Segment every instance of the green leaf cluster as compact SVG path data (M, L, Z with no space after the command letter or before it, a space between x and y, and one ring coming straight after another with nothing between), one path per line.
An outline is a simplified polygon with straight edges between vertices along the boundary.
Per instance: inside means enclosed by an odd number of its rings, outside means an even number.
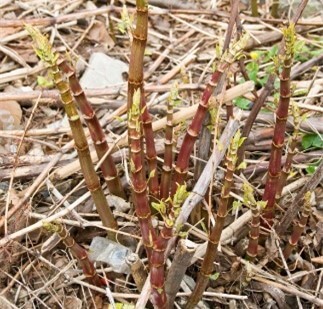
M26 30L33 40L34 44L33 45L35 52L39 58L50 66L55 66L59 55L55 53L52 48L51 44L46 36L45 36L36 28L31 25L27 24L25 26L25 30Z

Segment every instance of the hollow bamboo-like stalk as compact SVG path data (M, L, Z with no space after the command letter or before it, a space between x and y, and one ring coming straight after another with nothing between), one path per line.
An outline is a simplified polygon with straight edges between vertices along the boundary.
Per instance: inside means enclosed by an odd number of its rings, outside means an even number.
M174 225L178 215L180 211L180 207L185 200L187 196L186 185L181 185L183 186L178 186L174 196L169 202L169 207L162 201L160 202L159 211L162 216L164 220L164 226L161 231L158 237L154 243L153 250L150 261L151 269L151 275L150 279L152 288L152 301L155 307L159 309L163 309L167 308L167 297L165 289L165 251L167 247L168 241L172 238L173 234Z
M277 75L273 73L269 75L268 79L259 96L255 95L256 99L248 117L245 122L244 127L242 131L242 136L248 138L252 128L253 124L257 117L267 98L270 94L274 88L274 83ZM294 24L296 24L301 16L309 0L302 0L296 10L291 22ZM240 147L238 153L238 159L237 166L243 161L246 145L244 142ZM241 27L241 23L237 17L237 30L240 31ZM283 46L283 40L279 47L279 55L282 54ZM242 73L246 74L244 66L242 65ZM246 80L250 80L246 75L245 77ZM241 63L242 64L242 60Z
M133 103L131 106L131 110L128 111L128 127L130 150L130 166L133 201L140 226L144 245L146 249L148 258L150 260L153 244L156 238L156 234L152 224L147 186L146 177L143 166L143 162L142 135L140 100L140 89L138 88L135 92L133 98Z
M252 217L250 229L249 234L249 242L248 247L246 252L247 258L248 260L252 261L256 258L258 251L258 247L260 228L260 211L256 201L254 197L252 188L246 184L244 184L244 199L247 204L250 208L252 213Z
M202 95L198 108L194 117L188 129L183 141L176 163L174 178L172 182L172 196L175 192L177 184L183 184L186 178L188 170L190 156L192 152L195 142L200 131L207 111L209 106L208 102L216 86L220 79L223 74L228 68L241 54L241 52L246 43L247 37L243 36L239 41L232 45L230 49L222 55L220 62L216 70L213 74Z
M217 255L217 251L225 221L227 214L229 201L230 197L229 195L233 182L233 178L237 157L237 150L239 146L240 140L240 132L238 132L233 139L230 145L226 159L227 170L226 171L223 186L221 192L221 196L219 206L216 217L216 223L211 229L209 234L209 238L206 253L198 277L195 287L185 306L185 309L194 309L197 304L202 297L203 293L206 288L214 268L213 264Z
M49 223L44 223L43 227L48 231L54 233L58 235L65 245L71 252L73 256L77 259L79 263L82 268L84 274L88 281L92 284L99 287L103 287L107 285L104 279L99 277L94 266L92 261L89 259L88 254L85 249L76 242L70 235L66 228L62 224L55 222Z
M290 85L290 73L293 60L295 37L295 29L294 24L290 24L288 28L284 29L284 40L285 44L284 47L285 51L282 62L282 69L279 77L280 79L280 96L278 106L276 112L276 123L275 125L270 158L267 179L263 196L263 201L267 201L267 205L264 211L263 216L264 220L263 224L267 226L267 227L272 225L274 216L275 198L279 179L281 172L281 167L282 149L284 145L284 142L288 112L291 94Z
M69 83L66 81L57 64L58 55L53 50L47 38L41 34L39 30L27 25L26 29L34 40L34 48L37 54L49 67L54 83L59 91L62 103L68 118L72 133L85 182L90 192L104 226L117 230L117 223L109 206L100 184L99 178L96 173L91 158L89 148L79 115L70 88ZM109 230L108 234L110 238L115 238L115 233Z
M152 120L150 115L149 115L145 101L141 105L143 110L142 117L144 135L145 139L146 149L146 157L148 164L148 170L150 176L148 186L149 184L149 193L153 198L159 199L159 185L157 165L157 153L154 140L154 133L152 127Z
M164 144L165 146L164 161L162 169L161 183L160 186L160 199L165 200L169 197L171 180L171 176L173 161L173 109L174 101L177 97L177 90L175 84L174 87L171 91L170 96L167 102L167 119L165 133L165 139Z
M259 210L255 204L254 207L250 210L252 210L252 217L250 229L249 234L249 242L246 254L247 254L248 260L253 261L256 257L258 253L259 232L260 230L260 214Z
M66 74L69 80L69 84L71 88L73 95L83 115L90 133L92 139L99 159L101 159L109 150L108 144L104 133L95 112L92 107L85 94L76 76L75 71L67 62L66 59L62 58L58 60L58 66L60 70ZM107 155L101 165L101 169L108 188L111 194L124 198L127 198L121 184L120 178L119 178L116 166L111 155Z
M150 275L151 275L150 280L152 288L151 300L155 308L162 309L167 309L167 296L165 290L165 251L169 240L173 235L172 231L173 229L173 224L168 225L165 221L165 227L161 230L160 234L154 243L153 250L150 261L151 266Z
M311 201L310 203L311 196L311 192L308 191L305 195L304 198L304 204L299 221L294 225L293 230L293 231L285 248L283 252L284 259L288 259L292 251L295 247L301 236L307 223L309 215L310 215L311 211Z
M286 183L289 174L291 169L292 163L294 156L296 153L296 148L297 146L300 127L300 120L301 116L299 110L299 109L295 103L292 107L293 118L294 122L294 131L288 145L288 151L285 163L282 169L281 175L278 184L276 195L276 203L278 203L281 197L282 191Z
M148 163L149 171L151 176L149 182L149 194L157 198L159 194L159 185L157 169L157 153L155 147L153 130L152 129L152 121L146 106L143 83L143 59L147 40L148 24L148 2L144 0L136 0L136 5L137 17L136 26L133 32L133 41L132 43L129 67L128 90L128 110L130 110L133 100L134 92L139 88L141 92L141 97L142 123L146 146L146 156Z

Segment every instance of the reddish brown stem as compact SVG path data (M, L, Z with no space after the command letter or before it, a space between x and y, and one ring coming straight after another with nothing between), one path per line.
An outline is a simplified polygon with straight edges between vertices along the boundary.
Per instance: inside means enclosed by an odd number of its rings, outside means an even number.
M276 195L276 200L278 203L281 197L282 191L286 183L288 176L290 172L293 159L296 153L297 139L297 135L294 135L292 138L288 148L288 151L285 163L282 169L281 175L278 184Z
M211 275L214 268L213 264L215 259L217 255L217 251L228 210L228 206L230 198L229 194L233 183L233 177L235 168L236 156L239 140L235 140L237 136L236 136L231 143L226 160L227 169L226 172L224 182L221 193L221 197L216 217L216 223L211 229L210 233L206 252L195 287L184 309L194 309L200 299L208 284L210 275Z
M134 92L140 87L141 93L141 99L142 121L146 145L146 154L149 168L149 172L153 172L154 175L150 178L149 184L150 194L153 196L158 197L159 192L159 188L157 168L157 155L155 147L151 118L147 109L144 95L143 80L143 58L147 40L148 24L148 5L146 1L142 0L136 0L136 6L137 16L136 27L133 32L133 41L131 49L128 84L128 110L130 109Z
M253 124L265 102L267 98L274 88L274 83L276 78L276 74L270 74L266 83L259 97L256 96L256 100L248 117L245 123L244 127L242 131L242 136L248 138L252 128ZM301 16L303 11L307 4L308 0L302 0L298 7L296 12L292 19L292 23L296 24ZM243 161L245 152L246 140L240 147L238 153L238 159L237 166ZM283 47L283 42L282 42L279 49L279 54L282 54ZM237 28L240 32L240 23L238 19Z
M169 197L171 180L171 176L173 160L173 99L171 94L169 99L167 103L167 118L165 134L165 139L164 143L165 145L165 149L163 169L161 180L160 193L160 198L165 200Z
M153 251L150 262L151 266L151 276L150 280L152 288L152 302L156 308L161 309L167 308L167 296L165 290L165 252L169 239L171 239L173 235L173 227L172 223L169 227L165 221L165 227L161 230L160 234L154 243Z
M140 89L138 89L134 98L134 102L131 107L131 110L128 110L128 128L130 147L130 163L133 199L138 219L140 224L143 241L143 243L146 249L148 258L150 259L154 241L156 238L155 231L152 225L147 186L146 177L143 166L143 162L142 135L140 104Z
M307 223L307 221L311 211L311 204L310 202L311 194L309 190L305 195L304 200L304 207L299 220L294 226L293 231L285 248L283 252L284 259L288 259L292 251L295 247L301 236Z
M280 96L278 106L276 112L276 122L274 130L274 134L272 142L272 146L268 170L268 174L262 201L267 201L267 205L264 211L263 218L264 216L264 224L271 226L274 216L274 210L276 193L278 185L278 181L281 173L281 167L282 149L284 145L284 142L288 112L291 94L290 85L290 75L293 58L294 46L294 38L295 34L294 25L292 24L286 29L285 36L285 54L283 58L282 69L279 77L280 79Z
M146 103L143 97L142 104L141 104L143 112L142 113L143 130L145 139L146 149L146 156L148 164L148 169L150 174L149 185L149 193L153 198L159 199L159 185L157 165L157 155L154 138L154 133L152 127L152 122L151 117L147 109ZM144 96L144 91L141 92Z
M256 204L252 204L251 206L252 216L251 225L249 233L249 242L247 250L247 256L250 261L252 261L256 258L258 250L259 233L260 229L260 212Z
M241 52L245 45L247 40L247 36L243 37L237 42L231 46L228 51L223 54L215 72L213 74L203 93L198 107L195 115L190 125L184 138L183 143L179 152L176 164L174 178L172 184L172 195L175 193L177 184L181 185L185 180L187 175L189 163L190 156L194 146L194 144L201 129L206 113L208 109L208 103L211 96L217 84L220 80L224 73L230 66L241 54Z
M88 254L84 248L78 244L76 242L70 235L66 228L61 224L51 222L53 223L44 223L44 228L53 233L57 233L65 245L71 252L73 256L77 259L79 263L82 268L84 274L88 281L92 284L99 287L103 287L107 285L104 279L100 278L97 273L92 261L89 259Z
M172 184L172 195L175 193L177 184L183 184L185 180L187 175L190 156L193 149L194 144L201 129L206 113L208 109L208 101L212 94L224 71L230 64L225 62L220 65L218 69L212 76L210 81L206 87L204 91L197 110L195 115L190 125L184 138L183 143L178 156L176 164L174 178Z
M65 59L59 59L58 64L59 68L67 75L72 92L75 99L83 115L86 122L97 153L99 159L101 159L109 150L108 144L106 140L105 135L100 124L98 119L79 82L76 76L75 71L67 62ZM119 178L116 166L111 155L107 155L101 165L101 169L109 190L111 194L119 196L123 198L126 197Z
M169 241L173 235L173 230L176 219L180 211L182 204L185 200L187 196L186 185L181 185L183 186L178 186L175 194L173 198L167 201L169 208L166 204L164 201L155 204L158 205L158 209L164 220L164 226L154 244L153 251L151 258L151 275L152 297L152 301L155 306L162 309L167 307L167 299L164 284L165 286L165 252Z

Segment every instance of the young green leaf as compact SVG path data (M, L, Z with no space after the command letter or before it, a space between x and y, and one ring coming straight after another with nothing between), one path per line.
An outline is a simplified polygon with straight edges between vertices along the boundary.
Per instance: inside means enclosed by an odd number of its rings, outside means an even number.
M220 273L216 272L213 274L209 275L209 279L214 281L218 279L220 275Z

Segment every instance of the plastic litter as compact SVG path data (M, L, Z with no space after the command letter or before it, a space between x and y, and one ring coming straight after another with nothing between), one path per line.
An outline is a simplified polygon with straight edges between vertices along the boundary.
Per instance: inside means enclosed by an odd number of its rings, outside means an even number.
M94 237L91 243L90 248L89 256L92 261L100 262L104 262L108 264L112 268L114 272L126 274L130 274L130 268L126 261L127 257L133 253L130 249L120 244L103 237Z

